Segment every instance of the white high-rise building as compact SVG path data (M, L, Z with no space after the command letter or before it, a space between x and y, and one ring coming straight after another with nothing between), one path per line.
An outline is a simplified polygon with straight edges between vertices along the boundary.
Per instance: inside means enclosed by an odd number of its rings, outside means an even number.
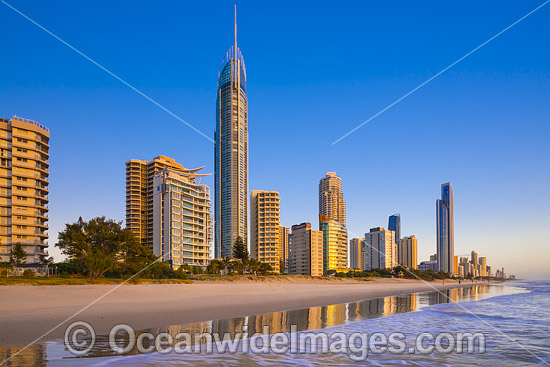
M170 262L171 266L176 269L185 264L204 267L208 264L211 257L212 235L212 227L210 193L208 186L200 183L201 174L197 174L195 170L185 170L170 168L165 168L153 177L153 253L164 261Z

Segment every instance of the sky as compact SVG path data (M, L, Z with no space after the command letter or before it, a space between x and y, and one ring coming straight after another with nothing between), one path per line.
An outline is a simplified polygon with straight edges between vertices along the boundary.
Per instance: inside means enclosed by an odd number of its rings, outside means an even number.
M417 235L419 262L435 252L435 203L442 183L453 182L455 203L455 254L461 256L476 250L492 266L524 278L550 279L549 171L550 139L550 4L544 6L336 144L333 142L542 4L542 0L465 2L355 1L276 2L238 1L238 43L246 62L249 111L249 190L278 190L281 197L281 225L289 226L307 221L318 226L318 181L330 170L342 177L350 237L361 237L374 226L387 227L388 215L401 213L402 235ZM38 121L50 128L50 254L61 261L60 251L53 246L67 223L103 215L123 222L125 216L125 162L130 159L148 160L163 154L190 168L205 166L203 173L213 173L214 150L213 143L12 9L1 0L0 117L9 118L15 115ZM217 74L221 60L233 42L233 1L47 1L7 0L9 4L206 135L214 138ZM213 189L213 176L202 180Z

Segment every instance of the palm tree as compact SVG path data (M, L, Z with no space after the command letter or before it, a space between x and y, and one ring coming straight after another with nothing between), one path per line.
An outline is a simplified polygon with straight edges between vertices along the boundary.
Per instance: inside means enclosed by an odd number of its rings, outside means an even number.
M248 262L249 271L255 275L256 275L257 272L259 267L260 262L257 260L253 258L250 258Z

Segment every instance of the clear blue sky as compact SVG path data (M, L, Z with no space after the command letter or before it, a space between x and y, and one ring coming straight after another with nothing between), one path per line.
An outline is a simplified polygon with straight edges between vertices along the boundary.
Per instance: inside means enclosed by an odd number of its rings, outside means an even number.
M550 3L336 145L330 143L544 2L540 0L528 0L519 2L363 1L268 2L238 1L239 45L245 57L248 75L250 154L250 189L278 190L281 195L282 224L288 226L306 221L317 223L319 179L329 170L342 176L350 232L362 235L373 226L387 226L388 215L401 212L403 235L416 234L419 240L419 261L435 252L435 204L442 182L452 181L455 193L455 253L462 256L474 249L491 264L523 277L550 278L549 171L550 143ZM8 118L14 114L35 120L51 128L50 215L50 253L61 259L53 244L66 222L103 215L123 221L125 214L125 160L167 155L190 168L206 165L205 172L213 172L213 144L0 2L2 24L0 70L0 116ZM233 1L90 2L9 0L8 2L211 137L215 123L216 77L221 60L233 41ZM213 188L211 176L205 182Z

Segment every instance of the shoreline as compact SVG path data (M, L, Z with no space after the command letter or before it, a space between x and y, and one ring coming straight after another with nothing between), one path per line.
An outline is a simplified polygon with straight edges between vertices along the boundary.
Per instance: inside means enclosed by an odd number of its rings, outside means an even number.
M63 338L66 327L76 321L85 321L92 325L98 335L106 333L116 324L125 323L136 329L146 329L237 317L359 301L370 299L438 290L469 287L477 285L500 284L500 282L459 282L452 280L423 282L418 280L377 278L371 281L298 279L286 281L238 281L234 282L200 281L189 284L154 284L122 285L68 321L65 320L117 286L113 285L30 286L26 285L0 287L0 325L0 346L30 343L61 323L59 327L40 340L44 342Z

